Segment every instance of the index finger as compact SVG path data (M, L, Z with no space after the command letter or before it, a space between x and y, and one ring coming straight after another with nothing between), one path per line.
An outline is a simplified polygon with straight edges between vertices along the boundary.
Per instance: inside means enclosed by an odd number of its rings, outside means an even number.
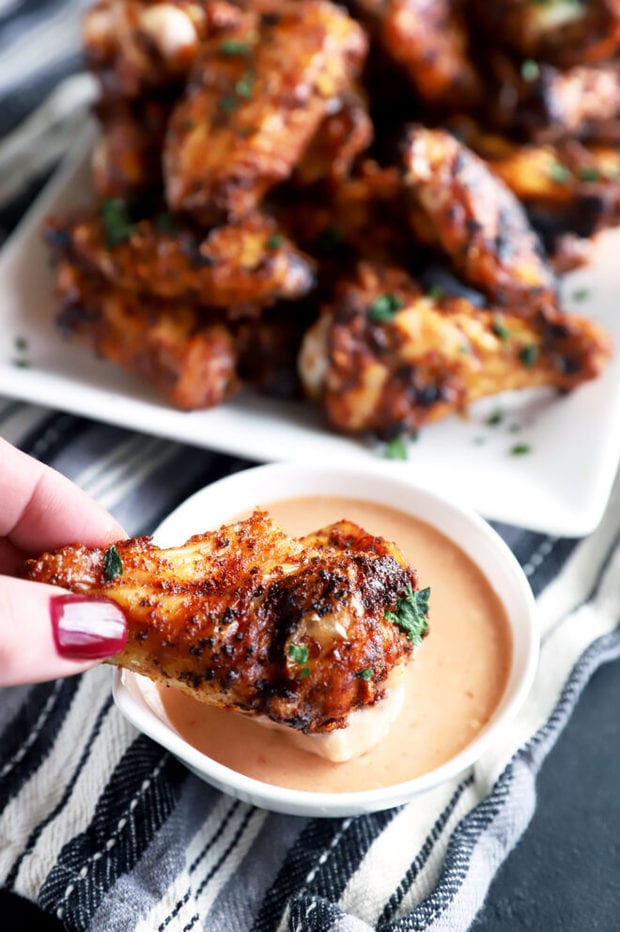
M0 437L0 537L6 537L15 548L28 553L34 553L76 542L91 546L101 546L127 536L124 530L113 517L76 485L56 471L23 453Z

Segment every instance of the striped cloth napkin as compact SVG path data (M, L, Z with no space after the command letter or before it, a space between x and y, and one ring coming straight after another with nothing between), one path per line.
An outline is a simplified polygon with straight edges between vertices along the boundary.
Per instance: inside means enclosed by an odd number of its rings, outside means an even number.
M536 774L560 733L592 672L602 663L620 656L620 488L617 484L601 526L585 541L569 541L503 526L498 528L520 561L536 594L543 642L539 672L526 706L505 736L471 771L399 808L353 819L307 819L268 813L222 795L188 773L173 757L129 726L112 704L110 670L101 667L69 680L3 690L0 706L0 886L33 901L68 930L215 932L297 930L347 932L468 929L480 908L493 876L525 830L536 805ZM93 95L92 81L78 71L79 0L31 0L20 5L0 0L0 236L6 237L83 122ZM185 497L209 482L248 465L242 461L18 402L0 400L0 434L27 452L65 473L115 514L131 535L148 533Z

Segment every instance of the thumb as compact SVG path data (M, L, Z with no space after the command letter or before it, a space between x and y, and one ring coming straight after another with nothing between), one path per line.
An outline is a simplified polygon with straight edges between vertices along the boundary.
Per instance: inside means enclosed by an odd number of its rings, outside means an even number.
M100 660L115 655L123 649L127 639L127 623L123 610L110 599L71 593L56 587L0 575L0 686L47 680L79 673Z

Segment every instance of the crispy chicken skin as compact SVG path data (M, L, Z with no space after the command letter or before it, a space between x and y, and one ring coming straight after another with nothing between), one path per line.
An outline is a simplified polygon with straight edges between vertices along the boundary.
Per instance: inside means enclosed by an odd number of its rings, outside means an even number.
M331 111L323 120L310 142L294 172L294 182L303 185L310 185L319 182L326 182L333 187L350 177L353 165L357 158L368 149L373 137L373 126L363 97L354 90L346 91L340 98L335 99L330 107Z
M404 148L405 180L410 196L411 222L417 236L424 242L445 252L466 281L479 288L495 303L510 305L516 312L527 315L543 301L555 295L554 277L539 240L529 222L525 210L504 182L491 171L482 159L447 131L414 127L408 130Z
M490 3L486 0L475 0L472 5L476 12L478 25L491 36L521 56L552 63L561 67L597 61L614 56L620 46L620 3L616 0L568 0L537 0L501 0Z
M29 561L24 572L28 579L63 586L74 592L110 597L126 611L130 633L125 649L111 662L180 689L208 704L267 718L308 734L326 733L346 726L351 712L382 700L389 671L413 654L414 645L396 624L384 617L418 580L396 547L344 520L302 540L289 538L264 512L256 511L249 519L191 538L182 546L159 550L148 537L117 542L116 548L123 574L106 579L106 550L73 545Z
M390 56L403 67L421 100L428 106L452 110L462 108L470 108L480 102L482 95L482 85L469 56L468 35L462 17L461 3L453 0L386 0L381 4L379 32L382 44Z
M56 290L61 305L56 324L65 335L74 336L91 346L99 357L110 361L155 387L174 405L185 410L211 407L228 398L239 386L236 373L237 357L236 341L226 325L205 317L196 306L190 303L151 300L146 302L135 295L114 288L102 278L86 273L66 261L58 264Z
M116 287L135 294L171 300L186 300L222 308L258 307L268 305L281 298L293 299L307 294L314 282L312 261L301 253L279 232L274 221L260 214L255 214L238 223L215 228L204 236L182 226L165 214L158 218L142 220L118 231L118 223L111 224L104 203L100 210L80 213L47 223L47 238L53 248L87 270L97 272ZM110 243L110 234L118 242Z
M164 168L167 202L173 210L187 211L208 225L226 217L235 220L253 211L269 188L289 177L324 118L329 114L329 104L351 85L361 67L367 49L362 28L340 8L324 0L301 0L280 4L278 12L262 17L258 31L245 23L206 41L191 75L185 97L176 108L171 119L164 152Z
M98 79L105 94L109 96L135 98L154 90L176 84L185 77L195 59L201 41L207 33L210 19L209 12L228 4L209 3L204 0L163 0L157 3L150 0L98 0L85 13L82 26L82 40L86 64Z
M610 354L609 337L591 321L548 308L537 320L528 320L500 308L478 309L461 297L435 298L422 292L403 272L361 265L357 281L341 286L338 298L306 335L300 355L300 375L307 394L319 401L331 427L349 433L370 431L385 439L415 431L420 425L459 411L478 398L506 390L550 386L568 390L599 374Z

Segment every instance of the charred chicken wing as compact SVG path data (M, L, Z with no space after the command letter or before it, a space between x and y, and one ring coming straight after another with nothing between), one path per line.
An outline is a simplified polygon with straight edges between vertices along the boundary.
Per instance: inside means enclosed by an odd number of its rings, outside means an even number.
M396 547L350 523L341 522L300 540L288 537L264 512L257 511L249 519L191 538L182 546L161 550L147 538L120 541L108 550L69 546L28 562L25 573L32 580L63 586L73 591L112 598L126 612L130 635L125 649L111 661L163 684L175 686L207 704L259 717L324 741L313 749L331 756L334 750L324 738L349 726L357 712L382 705L389 677L410 657L426 632L427 591L416 592L417 578ZM408 600L414 609L405 621L399 615L399 607Z
M555 292L554 277L539 240L530 224L524 209L512 192L488 167L482 159L446 131L414 127L408 131L405 149L405 180L410 193L412 226L420 239L446 253L465 280L483 290L493 302L510 305L516 312L527 315L543 301L553 297Z
M173 405L186 410L214 406L229 397L238 387L236 372L237 357L236 342L228 327L206 316L194 305L190 303L151 300L146 302L135 295L117 289L102 278L88 274L65 261L60 263L57 270L57 292L60 302L60 311L57 320L60 329L66 336L75 336L92 347L98 356L112 362L156 387Z
M131 221L122 201L104 201L99 210L48 223L48 239L52 247L78 264L101 275L116 287L137 294L175 300L181 299L222 308L258 307L268 305L280 298L296 298L308 293L314 281L312 262L295 248L278 230L273 220L257 213L239 223L223 226L201 235L186 227L177 227L176 222L166 213L152 220Z
M175 110L169 126L164 155L167 200L171 209L186 211L207 224L221 221L222 217L237 219L253 211L269 188L289 177L316 131L329 112L330 103L353 83L367 50L363 30L339 8L324 0L302 0L281 5L277 12L263 16L258 30L247 24L205 41L184 97Z
M463 297L437 297L423 293L399 271L362 265L357 281L341 287L338 299L306 334L300 356L300 373L306 392L320 402L330 426L348 433L371 431L384 439L414 431L422 424L466 408L469 403L483 396L507 390L546 386L568 390L599 374L610 354L609 337L593 322L548 308L537 320L525 319L506 310L476 308Z

